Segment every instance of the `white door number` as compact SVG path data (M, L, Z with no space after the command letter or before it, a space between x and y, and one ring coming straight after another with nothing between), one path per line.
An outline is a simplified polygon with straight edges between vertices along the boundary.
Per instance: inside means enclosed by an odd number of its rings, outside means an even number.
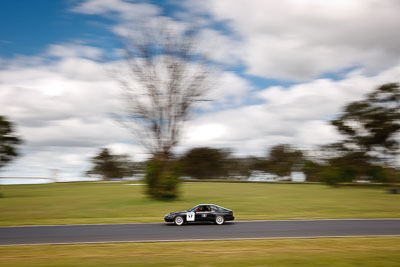
M186 220L189 221L195 221L195 213L193 212L188 212L186 216Z

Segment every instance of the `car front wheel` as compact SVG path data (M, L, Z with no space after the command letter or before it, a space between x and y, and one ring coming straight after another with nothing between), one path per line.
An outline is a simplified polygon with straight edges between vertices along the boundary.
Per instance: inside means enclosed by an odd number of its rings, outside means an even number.
M224 217L220 216L217 216L215 220L216 224L221 225L224 223Z
M178 217L175 217L174 221L175 225L181 226L182 224L183 226L184 221L182 217L180 216L176 216Z

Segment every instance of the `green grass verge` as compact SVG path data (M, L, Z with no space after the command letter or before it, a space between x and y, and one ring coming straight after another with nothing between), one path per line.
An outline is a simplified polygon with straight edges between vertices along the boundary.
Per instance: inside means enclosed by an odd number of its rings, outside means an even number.
M323 185L260 184L238 183L202 183L184 184L180 186L181 196L177 201L163 202L149 199L144 195L145 186L129 186L124 183L95 183L65 183L38 185L2 186L1 190L4 196L0 201L0 225L78 224L105 223L156 222L162 222L164 216L167 212L187 209L199 203L213 203L233 209L237 220L286 219L359 218L400 218L400 195L388 194L384 188L354 188L350 187L342 188L334 188Z
M0 261L2 267L11 266L15 267L24 266L375 266L399 266L400 258L400 237L378 237L376 238L335 238L313 239L248 240L232 241L177 242L157 243L132 243L110 244L60 245L49 245L0 247Z

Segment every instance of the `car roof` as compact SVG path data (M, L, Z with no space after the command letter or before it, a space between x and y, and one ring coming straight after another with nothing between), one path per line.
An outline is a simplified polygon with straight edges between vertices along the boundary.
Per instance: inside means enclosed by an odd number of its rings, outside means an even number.
M194 206L194 208L200 206L206 206L204 205L213 206L219 208L221 208L227 210L231 210L226 208L225 208L221 206L214 204L196 204L198 205Z
M205 205L219 207L220 208L227 209L223 207L215 204L197 204L199 205L195 205L198 206Z

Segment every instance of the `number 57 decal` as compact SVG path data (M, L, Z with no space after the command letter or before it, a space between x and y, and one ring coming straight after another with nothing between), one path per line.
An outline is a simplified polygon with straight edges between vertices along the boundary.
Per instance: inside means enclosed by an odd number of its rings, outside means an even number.
M195 221L195 213L193 212L188 212L186 215L186 221Z

